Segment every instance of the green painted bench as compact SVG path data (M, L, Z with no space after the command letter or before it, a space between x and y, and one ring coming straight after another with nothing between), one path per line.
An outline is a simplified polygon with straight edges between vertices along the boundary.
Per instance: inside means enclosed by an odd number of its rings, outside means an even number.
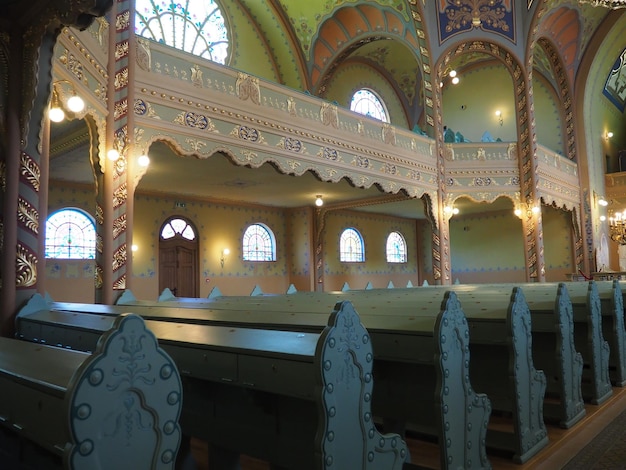
M160 347L142 319L135 315L125 315L116 318L102 334L92 354L0 337L0 443L2 468L18 468L91 470L97 468L130 468L140 470L173 469L181 439L179 421L182 399L181 380L174 363Z
M308 469L347 468L379 470L400 470L409 456L406 445L398 434L379 434L370 410L374 383L372 372L373 360L370 337L350 303L344 302L337 305L321 332L280 331L146 320L164 350L170 354L181 373L185 395L181 423L184 434L208 441L211 446L209 468L239 469L239 455L245 454L268 461L276 469ZM116 317L36 308L44 300L35 296L17 316L16 325L19 336L27 340L50 343L66 348L88 349L96 343L101 333Z

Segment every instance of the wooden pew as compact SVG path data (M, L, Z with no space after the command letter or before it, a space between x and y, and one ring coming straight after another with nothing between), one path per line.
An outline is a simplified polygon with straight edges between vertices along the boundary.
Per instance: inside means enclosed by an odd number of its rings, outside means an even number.
M618 280L611 281L594 281L597 286L600 299L602 319L601 320L603 337L607 340L609 347L609 373L611 382L614 386L621 387L626 386L626 332L624 320L624 304L622 288ZM572 288L578 285L583 283L572 283Z
M574 326L574 340L576 348L582 355L584 363L582 386L583 398L593 404L601 404L613 394L609 372L609 357L610 353L609 344L604 338L602 322L603 318L602 303L598 289L598 285L594 280L587 283L573 282L565 283L572 303ZM532 283L524 286L529 296L542 293L553 287L547 283Z
M221 324L244 325L251 327L300 329L308 332L320 326L315 311L319 311L334 300L350 297L358 304L361 318L371 335L377 357L381 359L391 343L400 341L402 330L412 327L405 318L431 313L445 291L445 287L433 289L388 289L325 293L298 293L287 295L270 295L247 297L225 297L188 302L169 301L159 302L133 301L132 306L151 318L184 318L188 321L217 322ZM505 296L499 288L495 291L499 297L489 321L480 318L483 312L476 310L475 317L467 316L471 330L470 343L482 357L479 361L474 356L472 382L481 370L497 367L508 389L504 391L502 381L483 381L477 389L491 397L492 393L501 397L492 409L513 416L513 424L498 432L493 427L487 436L486 446L510 452L516 462L525 462L547 444L547 432L543 420L542 410L546 384L545 374L534 369L532 349L528 349L528 354L518 354L510 363L506 361L495 364L493 360L508 357L516 346L532 348L530 333L515 325L508 336L503 334L495 340L489 336L496 328L501 334L505 328L509 305L514 304L514 311L525 317L523 294L516 294L522 299L516 302L511 297L511 289ZM178 304L193 304L196 308L175 309ZM563 422L569 423L580 418L559 416ZM389 331L394 325L404 325L397 331ZM272 310L271 319L262 312ZM461 299L463 310L467 309L465 299ZM482 346L478 346L478 337L484 338ZM517 402L505 397L509 395L516 397ZM207 309L199 309L197 305L207 305ZM282 318L275 314L283 311ZM383 375L377 369L377 377ZM61 305L51 308L66 308ZM384 409L383 416L390 411Z
M209 468L238 469L239 454L243 453L271 462L277 469L322 469L331 464L337 468L347 468L396 470L402 468L408 455L405 442L397 434L381 435L376 429L370 409L373 386L371 340L350 303L346 302L337 305L321 334L146 321L163 347L172 357L182 374L185 397L181 420L183 432L188 436L195 436L211 443ZM88 348L92 346L108 323L117 317L40 310L28 313L21 311L16 320L18 334L25 339L36 341L61 341L58 346Z
M524 284L525 297L531 314L533 363L537 368L544 371L547 380L545 400L543 406L543 414L547 422L557 422L562 428L569 428L581 420L586 415L582 393L582 383L583 361L582 356L576 349L574 340L573 309L565 283L543 285L542 289L535 291L531 286ZM449 287L462 297L464 303L474 302L481 303L496 295L501 295L516 285L510 284L496 284L492 285L456 285ZM425 288L436 291L442 288L438 285Z
M549 420L558 422L559 426L566 429L579 422L586 414L582 390L583 357L576 349L574 339L573 307L565 283L560 283L545 290L544 296L531 292L526 298L531 313L533 341L533 356L536 366L544 371L547 378L546 399L544 403L544 416Z
M141 318L135 315L125 315L116 318L103 333L92 354L61 349L9 338L0 338L0 468L92 470L96 468L173 469L181 438L179 422L182 397L181 380L174 363L161 348Z

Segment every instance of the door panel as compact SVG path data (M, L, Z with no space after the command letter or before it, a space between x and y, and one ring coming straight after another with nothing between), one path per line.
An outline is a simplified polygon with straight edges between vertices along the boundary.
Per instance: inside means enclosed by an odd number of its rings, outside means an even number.
M177 258L178 262L177 275L177 280L178 292L177 296L182 297L197 297L197 280L198 276L196 267L197 251L183 246L179 246L177 249Z
M165 288L169 288L173 294L179 297L198 297L198 267L197 259L198 253L197 246L184 239L175 239L160 242L159 253L159 295Z
M164 246L162 244L159 251L159 293L160 295L165 288L169 288L176 296L176 289L178 285L177 278L176 246L171 245L169 246Z

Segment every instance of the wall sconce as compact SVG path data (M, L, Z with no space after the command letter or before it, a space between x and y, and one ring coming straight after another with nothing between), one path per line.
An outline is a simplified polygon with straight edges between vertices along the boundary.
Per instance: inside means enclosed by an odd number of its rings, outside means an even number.
M459 78L456 70L450 70L448 71L444 71L443 77L445 78L446 76L450 77L450 82L454 85L458 84L460 82L460 78ZM440 84L440 88L443 88L445 82L441 81Z
M594 191L593 192L593 201L596 205L601 207L605 207L609 205L609 203L604 197L599 195Z
M613 132L609 131L607 131L604 138L606 139L604 140L608 142L613 136L614 135Z
M221 252L220 263L222 268L224 267L225 259L226 256L229 255L230 251L228 248L224 248Z
M495 113L495 114L498 119L500 127L501 126L503 126L503 119L502 112L500 110L496 110Z
M85 106L84 100L78 96L72 83L68 80L59 80L61 81L54 82L52 86L52 98L48 112L48 116L51 121L57 123L63 121L65 118L65 112L62 108L57 87L57 83L69 83L72 89L72 96L67 100L66 105L68 109L74 113L81 112Z
M132 244L131 247L131 251L133 252L137 252L138 250L138 245L134 244Z
M531 208L531 212L535 215L540 213L540 207L536 206L534 206Z
M523 213L521 209L518 206L514 211L514 215L519 218L521 218Z
M323 203L322 195L317 195L315 200L315 204L317 207L321 207L322 206L324 202Z

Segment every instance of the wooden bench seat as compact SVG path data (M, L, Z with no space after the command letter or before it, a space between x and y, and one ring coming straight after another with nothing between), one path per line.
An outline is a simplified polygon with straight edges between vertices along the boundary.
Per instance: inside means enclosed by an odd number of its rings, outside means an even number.
M115 319L103 333L92 354L0 337L0 447L2 468L70 469L127 468L150 470L173 469L181 438L179 421L182 399L181 380L175 365L159 346L154 336L146 327L142 319L135 315L125 315Z
M375 416L383 416L387 429L403 431L406 420L420 425L419 431L434 434L440 443L442 468L461 466L468 468L489 468L485 447L485 436L491 408L487 396L475 393L469 381L469 334L467 322L453 293L437 303L436 307L420 315L399 318L400 324L391 327L380 315L371 315L361 321L368 324L375 354L374 363L375 391L372 404ZM36 294L18 316L18 329L21 334L34 339L49 338L63 346L71 346L64 324L71 324L73 329L79 329L82 322L92 323L96 330L112 316L129 307L48 303ZM217 325L239 330L264 328L285 331L293 330L308 334L320 333L328 316L321 313L295 313L275 312L272 322L268 318L272 313L254 310L209 312L199 309L184 321L194 321L201 318L194 327ZM144 315L165 325L176 322L173 318L162 318L172 310L155 307L133 307ZM180 370L187 376L188 364L179 363ZM82 338L70 340L83 344ZM182 329L185 324L177 324L176 329ZM172 353L175 360L179 355Z
M186 436L194 436L211 443L209 468L236 469L241 453L268 461L278 469L322 469L331 461L336 468L382 469L389 470L401 469L408 456L405 441L396 434L382 435L376 429L370 408L373 386L371 340L350 303L345 302L337 305L322 332L314 333L255 329L156 321L146 322L158 338L161 345L171 356L181 372L185 396L181 420L182 428ZM60 341L59 346L90 348L98 338L105 325L117 317L44 310L28 313L20 312L16 320L18 333L21 337L35 341Z

